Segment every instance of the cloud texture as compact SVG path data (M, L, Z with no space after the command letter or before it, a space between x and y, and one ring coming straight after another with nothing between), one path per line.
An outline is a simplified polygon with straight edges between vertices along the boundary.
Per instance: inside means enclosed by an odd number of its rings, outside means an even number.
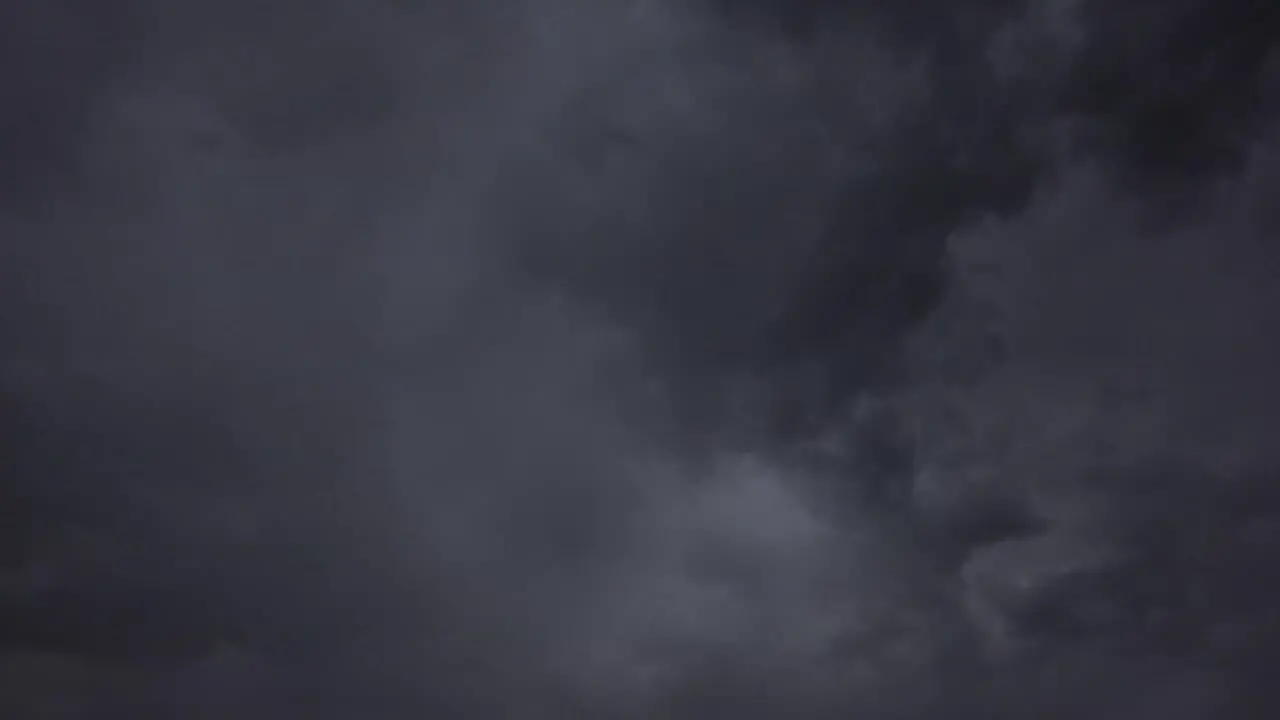
M926 4L909 14L889 2L653 0L123 2L15 2L0 20L2 331L4 569L0 576L0 698L17 718L68 708L79 717L825 718L830 717L1265 717L1277 629L1269 565L1276 542L1276 344L1267 331L1277 285L1270 189L1276 181L1274 10L1256 1L1109 4L1082 0Z

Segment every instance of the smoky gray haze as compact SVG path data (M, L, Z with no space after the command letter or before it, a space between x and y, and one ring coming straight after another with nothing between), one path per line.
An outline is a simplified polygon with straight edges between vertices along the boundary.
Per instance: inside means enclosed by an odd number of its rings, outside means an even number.
M988 0L896 3L867 0L11 0L0 12L0 713L6 718L888 719L1252 719L1280 713L1271 670L1280 659L1280 343L1274 338L1280 297L1280 138L1274 124L1280 79L1280 5L1260 0Z

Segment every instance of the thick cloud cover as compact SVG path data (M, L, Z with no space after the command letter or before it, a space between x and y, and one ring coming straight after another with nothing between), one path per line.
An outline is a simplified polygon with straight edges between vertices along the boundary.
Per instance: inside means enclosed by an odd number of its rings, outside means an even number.
M7 717L778 717L1268 717L1277 632L1272 552L1280 549L1275 477L1279 347L1266 331L1277 291L1275 184L1276 11L1266 2L1040 0L939 3L634 0L127 2L29 1L8 4L0 18L0 231L3 235L3 571L0 575L0 702Z

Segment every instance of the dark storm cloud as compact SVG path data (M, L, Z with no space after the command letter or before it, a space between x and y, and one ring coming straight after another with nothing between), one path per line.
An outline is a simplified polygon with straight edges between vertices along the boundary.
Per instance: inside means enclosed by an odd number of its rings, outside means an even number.
M1179 710L1191 717L1244 712L1268 693L1263 687L1241 690L1242 668L1260 661L1273 641L1272 590L1263 530L1274 522L1274 453L1263 437L1275 426L1272 376L1264 371L1277 349L1262 323L1274 300L1270 287L1274 264L1265 245L1267 215L1251 209L1270 185L1269 139L1257 144L1243 176L1220 185L1202 209L1176 229L1150 226L1142 197L1115 187L1113 177L1077 168L1017 221L966 231L952 243L960 275L951 305L940 310L916 353L933 379L911 389L907 412L919 423L920 491L963 500L963 487L1021 497L1047 527L1039 537L979 549L965 568L973 611L997 641L1033 650L1047 673L1061 673L1073 654L1097 660L1112 652L1131 659L1107 671L1121 678L1137 678L1157 656L1165 667L1118 696L1102 689L1079 712L1126 712L1124 703L1145 704L1143 684L1203 688L1202 700ZM980 372L947 378L948 349L965 350L959 338L994 336L1005 351ZM1213 709L1228 701L1242 702L1229 711ZM1033 252L1021 247L1029 236L1037 239Z
M38 188L47 188L56 183L72 164L76 137L84 128L86 115L92 112L94 100L101 96L122 51L116 18L90 2L9 2L0 13L0 65L0 100L5 108L0 134L0 149L6 161L0 175L0 192L4 192L6 211L17 210L16 202L33 202Z
M509 2L499 11L476 3L137 3L118 16L73 1L17 11L8 32L4 149L30 170L6 170L4 355L6 552L15 556L0 592L0 636L13 662L4 677L54 676L103 712L173 716L236 694L239 715L557 717L829 717L859 711L907 716L1221 716L1230 697L1249 695L1269 648L1266 597L1248 590L1270 548L1267 431L1275 423L1259 309L1270 305L1272 140L1254 138L1273 77L1266 10L1243 1L1152 16L1077 2L929 4L908 15L889 3ZM1178 228L1148 222L1173 202L1185 213Z

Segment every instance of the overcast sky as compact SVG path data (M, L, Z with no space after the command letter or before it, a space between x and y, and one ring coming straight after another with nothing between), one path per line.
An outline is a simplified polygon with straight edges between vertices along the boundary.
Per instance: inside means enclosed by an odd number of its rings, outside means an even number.
M181 0L15 0L0 13L0 714L21 718L908 718L1268 718L1279 709L1267 671L1280 657L1280 445L1280 344L1272 336L1280 292L1277 104L1280 13L1258 0L998 0L910 3L864 0Z

